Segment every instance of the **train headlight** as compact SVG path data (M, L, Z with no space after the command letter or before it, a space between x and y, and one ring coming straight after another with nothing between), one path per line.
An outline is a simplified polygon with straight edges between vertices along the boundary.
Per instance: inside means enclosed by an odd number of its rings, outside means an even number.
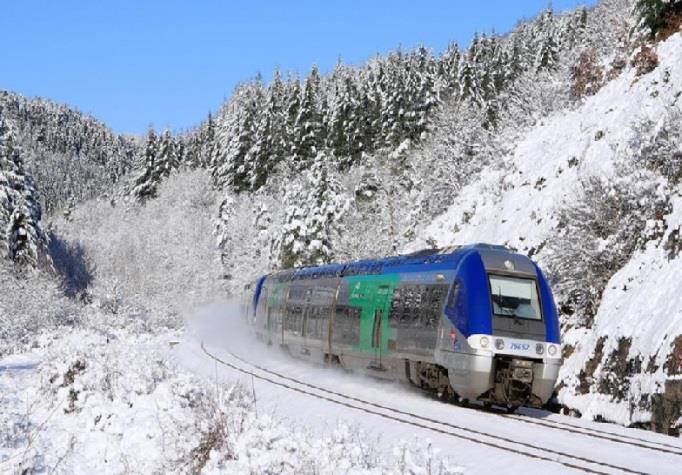
M537 345L536 343L536 352L538 355L542 355L544 352L544 346L542 343L538 343Z
M480 339L480 346L483 348L487 348L489 344L489 340L486 336L482 336Z
M503 350L505 346L504 340L500 339L496 339L495 342L495 348L498 350Z
M548 354L551 356L555 356L557 352L557 346L555 345L549 345L548 350Z

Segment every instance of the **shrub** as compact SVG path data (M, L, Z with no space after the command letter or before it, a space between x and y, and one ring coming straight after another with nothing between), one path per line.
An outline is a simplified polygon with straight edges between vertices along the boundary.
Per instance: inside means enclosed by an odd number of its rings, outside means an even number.
M637 163L664 176L671 184L675 185L682 182L682 111L677 108L671 108L669 115L658 124L651 122L645 122L639 126L638 135L651 137L640 143L636 156Z
M571 74L572 79L571 90L571 96L576 99L586 96L594 95L602 86L604 77L603 68L597 62L595 52L591 50L581 53L577 64L571 68Z
M669 209L669 204L655 175L647 171L626 171L621 168L615 178L590 177L582 181L577 200L560 211L557 235L548 246L548 267L555 280L559 306L569 325L590 328L594 317L597 312L603 291L611 277L626 264L636 250L644 245L658 228L655 223L660 223Z
M631 62L631 65L636 68L636 75L639 76L647 74L655 69L659 63L658 57L654 50L647 46L642 46L633 58Z

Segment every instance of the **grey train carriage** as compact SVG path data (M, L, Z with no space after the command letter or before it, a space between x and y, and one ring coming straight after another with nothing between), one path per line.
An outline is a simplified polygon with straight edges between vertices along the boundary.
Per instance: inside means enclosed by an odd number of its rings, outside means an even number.
M551 397L561 363L559 322L550 287L539 267L527 257L510 251L502 246L475 244L381 259L303 268L269 274L260 278L253 286L247 307L247 315L260 339L284 347L295 356L319 362L334 363L351 370L358 370L383 378L402 380L466 402L475 400L512 407L523 405L541 407Z

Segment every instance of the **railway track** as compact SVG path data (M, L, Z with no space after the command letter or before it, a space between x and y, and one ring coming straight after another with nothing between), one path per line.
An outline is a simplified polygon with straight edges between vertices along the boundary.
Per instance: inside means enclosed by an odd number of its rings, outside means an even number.
M645 449L682 456L682 447L673 444L669 444L647 440L627 435L619 434L603 430L583 427L565 422L545 420L529 416L512 414L501 414L493 412L488 412L496 416L520 421L525 423L549 428L565 432L569 432L594 438ZM284 375L274 372L262 366L247 361L232 352L229 352L231 356L237 359L243 363L256 368L264 372L275 375L290 381L310 387L315 389L334 392L328 389L324 388ZM346 397L352 396L342 395Z
M565 422L548 420L542 420L529 416L510 414L499 414L499 416L516 420L526 423L542 426L566 432L569 432L618 443L635 447L644 448L660 452L682 456L682 447L673 444L669 444L647 440L635 437L592 428L589 428Z
M626 473L644 473L630 468L525 442L435 419L384 405L302 381L250 362L229 351L229 356L239 363L226 361L207 350L202 341L201 347L204 354L218 363L241 373L269 383L313 397L370 414L444 435L539 460L544 460L589 473L601 474L612 473L603 470L611 469ZM682 456L682 450L673 446L663 447L668 444L658 444L626 436L599 434L606 431L592 430L588 429L584 431L579 426L561 427L561 423L550 423L535 421L531 417L499 415L503 417L509 417L523 422L534 423L551 428L599 438L609 441L637 447L671 453Z

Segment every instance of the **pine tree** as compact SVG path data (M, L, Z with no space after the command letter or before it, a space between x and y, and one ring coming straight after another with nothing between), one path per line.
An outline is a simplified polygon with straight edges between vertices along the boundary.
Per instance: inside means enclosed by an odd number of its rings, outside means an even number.
M209 167L216 145L216 123L210 111L208 116L200 144L198 156L197 166L204 168Z
M461 53L457 43L450 43L440 59L438 63L438 74L445 84L445 86L450 94L458 90L458 84L459 70L461 58Z
M377 64L366 69L360 77L360 99L357 112L359 127L358 138L361 142L362 146L361 148L363 153L370 153L383 144L381 137L382 118L381 114L382 108L384 75L382 62L377 62Z
M303 183L294 183L288 190L285 198L286 208L284 223L275 245L278 250L278 267L285 268L306 265L315 265L332 262L334 258L333 242L336 231L335 224L347 209L347 200L343 197L341 185L328 166L334 159L322 152L315 157L310 169L305 172L305 179Z
M559 47L556 36L555 23L555 18L552 10L548 10L541 15L537 28L538 48L535 60L535 67L537 71L546 70L551 70L555 69L558 59L558 51Z
M166 129L163 134L159 143L158 151L155 162L155 174L160 179L169 176L172 171L179 168L180 158L182 155L179 144L172 135L170 130Z
M423 138L423 134L427 131L428 125L431 115L440 103L440 99L439 88L436 82L437 66L434 56L426 49L422 45L411 58L413 65L410 69L412 72L412 77L410 81L409 94L408 98L410 110L410 114L412 119L408 132L408 137L413 141L417 141Z
M358 159L363 149L363 138L361 133L362 119L360 115L358 99L359 94L354 80L349 71L339 66L334 78L336 90L334 97L328 108L327 131L327 147L332 150L339 161L340 168L347 168Z
M251 179L258 161L253 148L256 129L262 112L263 92L262 83L258 79L252 83L239 87L230 105L230 110L220 135L219 141L222 145L220 155L216 160L213 175L218 186L228 185L236 191L243 191L251 188Z
M284 88L279 71L276 71L272 82L265 95L263 110L259 115L255 130L251 153L253 161L247 178L249 189L256 190L264 185L270 172L285 156L286 144L285 140L286 124L284 105Z
M5 230L10 220L13 208L13 187L11 186L16 179L13 175L14 165L12 158L13 153L9 129L3 117L0 114L0 257L5 257L8 252L8 244Z
M25 169L20 148L16 146L10 129L4 119L0 115L0 252L21 269L50 265L47 249L47 238L42 229L40 223L42 212L37 191L31 174Z
M324 141L324 134L322 117L320 105L321 101L320 94L320 77L318 67L314 65L306 79L301 95L300 106L295 121L293 129L293 137L292 158L299 166L303 166L311 162L322 148Z
M457 82L459 86L459 100L470 100L474 102L478 102L480 97L477 80L476 72L476 68L473 61L474 55L474 49L477 43L477 38L473 38L475 39L466 55L461 59L458 71L458 78Z
M154 130L151 126L148 131L144 149L144 160L142 173L135 178L133 184L132 194L139 202L156 196L158 181L157 173L159 169L157 163L157 157L159 149L158 139Z
M384 82L381 88L383 94L381 115L382 121L381 133L383 137L385 145L389 147L394 147L400 144L406 137L405 127L406 125L404 121L408 106L406 95L407 90L404 70L403 53L399 49L396 53L389 55L386 65L385 74L383 77Z

